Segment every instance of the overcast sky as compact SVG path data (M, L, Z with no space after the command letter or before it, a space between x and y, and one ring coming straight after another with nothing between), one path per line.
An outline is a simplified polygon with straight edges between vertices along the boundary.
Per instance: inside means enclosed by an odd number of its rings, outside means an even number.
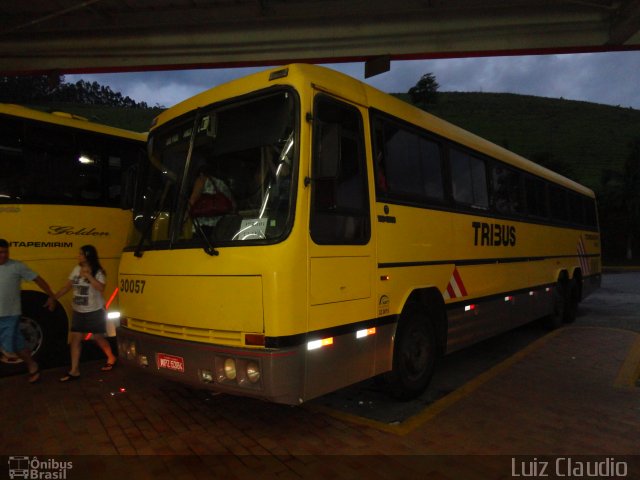
M640 109L640 52L629 52L481 58L404 61L392 62L391 71L365 80L370 84L388 93L405 92L416 83L424 73L434 73L442 91L505 92L586 101ZM143 101L151 106L158 105L169 107L200 92L235 78L264 69L260 68L243 68L239 69L222 69L88 75L65 75L66 82L75 82L81 78L106 85L139 102ZM362 63L328 65L364 81L364 67Z

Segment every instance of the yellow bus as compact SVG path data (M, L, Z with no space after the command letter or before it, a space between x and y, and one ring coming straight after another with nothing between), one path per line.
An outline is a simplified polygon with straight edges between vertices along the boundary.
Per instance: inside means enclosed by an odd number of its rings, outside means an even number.
M119 281L123 322L117 331L120 359L151 373L212 390L294 405L361 380L384 374L393 393L401 399L418 395L426 388L439 356L546 315L555 326L574 320L578 301L600 284L599 236L594 195L589 189L350 77L318 66L292 65L255 74L214 88L176 105L155 119L148 141L149 157L135 209L136 233L121 259ZM213 210L209 219L191 214L192 190L201 172L232 193L232 208Z
M39 274L55 289L64 284L77 260L78 249L85 244L95 244L107 273L106 300L111 300L117 283L117 265L131 226L131 208L136 166L145 156L147 135L97 124L67 113L46 113L16 105L0 104L0 236L10 243L11 257L22 261ZM68 322L71 317L71 296L63 297L54 313L42 307L47 297L30 281L23 285L21 330L36 359L44 366L58 364L67 357ZM13 364L20 361L10 352L2 352L0 371L10 372L16 369ZM111 316L117 316L117 311L111 311Z

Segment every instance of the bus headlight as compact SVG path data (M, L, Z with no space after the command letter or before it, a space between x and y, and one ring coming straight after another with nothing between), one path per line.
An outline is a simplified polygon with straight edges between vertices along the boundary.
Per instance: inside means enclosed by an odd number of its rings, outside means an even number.
M211 370L201 369L203 370L199 370L199 376L201 381L205 383L213 383L214 379L214 375L212 371Z
M116 320L120 318L120 316L121 316L119 311L110 311L109 313L108 311L107 318L109 320Z
M258 364L255 362L251 361L246 364L246 375L249 381L254 384L260 380L260 370Z
M134 360L136 356L137 352L137 348L136 343L134 340L130 341L126 347L126 356L128 360Z
M214 363L214 369L212 370L213 378L213 382L231 387L235 386L255 390L261 390L263 381L262 365L259 360L244 358L237 358L226 356L215 356Z
M226 378L230 380L232 380L236 379L237 372L236 371L236 364L235 359L231 358L227 358L224 362L224 373Z

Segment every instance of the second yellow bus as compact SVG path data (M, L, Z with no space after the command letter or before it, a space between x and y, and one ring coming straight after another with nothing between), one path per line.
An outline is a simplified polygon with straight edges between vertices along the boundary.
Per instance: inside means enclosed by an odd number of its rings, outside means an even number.
M107 274L106 301L110 300L111 314L117 316L116 285L118 262L131 225L131 205L135 183L135 169L145 153L146 134L129 131L100 124L64 112L48 113L12 104L0 104L0 237L8 240L12 258L22 261L39 274L55 289L64 284L77 260L78 251L82 245L89 244L96 246ZM32 281L22 285L22 309L21 330L31 351L42 367L61 365L68 356L67 336L72 309L70 295L62 298L54 313L42 307L47 298ZM21 370L15 364L21 362L15 353L0 351L0 373ZM115 324L109 321L111 335L115 335Z

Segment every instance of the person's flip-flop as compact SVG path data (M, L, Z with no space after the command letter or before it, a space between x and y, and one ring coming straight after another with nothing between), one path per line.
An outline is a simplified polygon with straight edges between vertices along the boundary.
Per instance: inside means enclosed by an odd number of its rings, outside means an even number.
M30 384L34 384L37 383L40 379L40 372L39 367L37 370L33 372L29 372L28 377L28 381Z
M66 373L68 374L64 376L59 379L60 382L66 382L78 380L80 377L80 375L73 375L70 373Z
M102 368L101 366L101 371L107 372L113 370L114 366L115 368L116 363L111 363L107 362Z

